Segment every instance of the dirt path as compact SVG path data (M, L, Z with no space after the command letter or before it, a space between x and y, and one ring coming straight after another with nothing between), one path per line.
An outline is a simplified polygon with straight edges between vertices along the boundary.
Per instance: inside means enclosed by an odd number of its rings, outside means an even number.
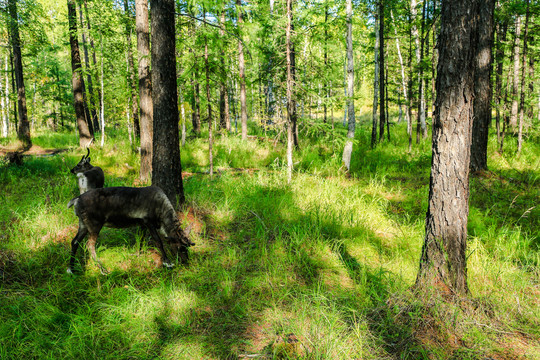
M23 149L15 147L8 147L0 146L0 157L5 156L10 153L17 152L23 155L43 156L54 155L63 152L68 151L68 149L45 149L34 144L31 148L25 151Z

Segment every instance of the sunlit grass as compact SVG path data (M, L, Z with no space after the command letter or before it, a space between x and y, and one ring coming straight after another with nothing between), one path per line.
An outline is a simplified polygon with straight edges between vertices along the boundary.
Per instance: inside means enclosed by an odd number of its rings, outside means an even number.
M392 128L392 141L370 149L368 127L359 125L350 174L345 174L340 162L342 129L337 122L335 131L325 124L305 132L298 151L294 153L295 171L291 185L287 181L283 144L271 130L258 132L258 138L244 142L236 135L214 137L215 176L210 179L206 134L190 138L181 150L186 200L182 222L194 222L190 264L167 270L157 267L154 244L148 243L140 230L103 229L98 244L98 256L111 273L104 277L85 251L78 253L79 276L66 275L70 244L77 228L77 218L65 204L79 193L70 170L84 153L73 134L37 135L35 143L43 147L67 147L69 151L47 158L26 158L22 167L0 165L1 201L0 222L0 358L167 359L234 359L247 354L262 358L291 359L477 359L501 355L534 358L540 355L539 252L538 191L539 145L533 141L525 144L522 156L515 157L511 137L504 155L494 154L494 141L490 142L490 174L472 177L469 222L468 275L471 298L455 305L440 299L417 299L411 290L416 278L423 239L429 187L430 145L426 140L408 152L404 126ZM105 169L106 186L140 186L137 147L130 145L125 134L110 133L104 147L92 146L92 163Z

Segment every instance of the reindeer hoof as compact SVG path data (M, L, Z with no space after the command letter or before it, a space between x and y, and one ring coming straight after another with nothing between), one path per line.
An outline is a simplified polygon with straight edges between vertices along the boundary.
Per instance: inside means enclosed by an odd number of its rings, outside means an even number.
M169 269L172 269L175 265L171 263L165 262L163 262L163 266Z
M67 274L73 275L73 272L69 266L66 271Z

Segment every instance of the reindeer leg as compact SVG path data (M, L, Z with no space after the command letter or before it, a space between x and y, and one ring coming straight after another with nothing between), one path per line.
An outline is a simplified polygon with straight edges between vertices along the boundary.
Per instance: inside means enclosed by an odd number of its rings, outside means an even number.
M154 241L156 241L162 254L163 266L170 268L174 267L174 264L169 261L163 245L162 239L161 238L154 227L150 226L147 226Z
M97 257L95 247L97 241L98 233L91 233L88 240L87 245L88 248L93 259L98 265L99 268L102 275L106 275L110 272L105 268Z
M71 243L71 250L69 266L68 265L67 273L72 274L73 274L73 272L75 261L75 256L80 243L88 233L88 229L80 222L78 231Z

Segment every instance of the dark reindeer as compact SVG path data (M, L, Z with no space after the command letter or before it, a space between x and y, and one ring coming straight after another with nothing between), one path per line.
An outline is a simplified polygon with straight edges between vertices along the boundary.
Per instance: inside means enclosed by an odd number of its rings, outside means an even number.
M87 246L93 259L98 265L103 275L108 272L97 258L95 248L98 235L102 227L121 228L140 226L148 229L152 237L158 245L162 255L163 265L170 268L174 266L168 259L160 234L166 239L173 254L177 254L184 263L188 261L188 247L194 245L189 238L190 227L183 231L174 209L164 192L159 187L151 186L142 188L122 187L115 187L92 189L71 200L68 204L68 208L73 207L79 219L79 226L78 231L71 244L71 253L70 262L67 272L72 274L76 252L81 241L89 234Z
M103 170L99 167L94 166L90 164L90 150L91 149L87 148L87 155L84 155L76 166L70 170L70 172L77 175L80 194L82 194L91 189L99 188L103 188L104 184L104 175Z

